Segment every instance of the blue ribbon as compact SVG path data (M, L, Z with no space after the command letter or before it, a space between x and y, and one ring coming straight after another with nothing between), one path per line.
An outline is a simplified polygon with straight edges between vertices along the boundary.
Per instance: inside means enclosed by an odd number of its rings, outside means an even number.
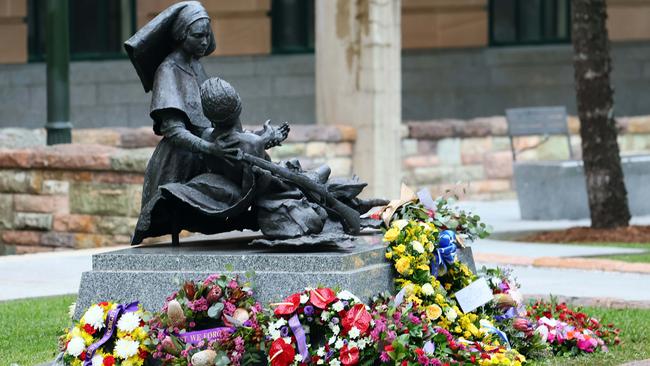
M511 348L507 335L502 331L487 322L481 322L482 327L487 329L489 333L495 334L496 335L504 342L508 349L510 349Z
M435 251L433 260L431 262L431 273L436 277L438 277L441 267L443 275L447 270L447 265L450 265L456 261L456 252L457 248L456 243L456 235L454 231L450 230L446 230L439 234L439 240L438 247Z
M104 334L102 338L88 347L85 360L84 361L83 366L91 366L93 357L95 352L105 343L111 338L115 330L116 325L118 320L123 313L132 312L137 311L139 302L136 301L126 305L118 304L116 308L109 311L107 315L106 324L106 329Z
M307 363L310 361L309 357L309 353L307 347L306 336L305 331L300 322L298 315L295 314L289 319L288 324L294 335L295 336L299 352L302 357L302 362Z
M516 313L516 309L513 307L509 307L507 311L502 315L498 315L494 317L497 322L501 322L508 319L515 317Z

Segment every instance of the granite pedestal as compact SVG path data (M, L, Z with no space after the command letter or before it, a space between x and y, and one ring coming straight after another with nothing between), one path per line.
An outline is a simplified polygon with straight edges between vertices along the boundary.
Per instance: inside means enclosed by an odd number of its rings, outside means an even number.
M179 288L177 280L201 280L213 273L244 276L248 272L255 272L254 278L250 278L256 296L263 304L281 299L308 286L324 285L349 290L361 298L368 299L377 293L393 290L391 265L384 258L385 247L379 234L362 235L353 247L345 249L334 247L269 247L248 245L251 240L260 237L256 234L237 233L182 241L180 246L172 247L169 243L139 246L107 253L92 255L92 271L82 274L77 305L77 314L94 302L108 299L121 302L139 301L149 310L159 310L168 295Z

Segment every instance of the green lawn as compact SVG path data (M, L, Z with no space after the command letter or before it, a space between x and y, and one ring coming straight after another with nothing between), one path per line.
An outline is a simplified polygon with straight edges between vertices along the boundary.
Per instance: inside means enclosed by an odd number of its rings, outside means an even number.
M16 364L23 366L34 365L52 360L56 355L57 337L60 330L68 325L68 306L76 299L76 295L61 296L24 300L0 302L0 366ZM612 322L622 329L622 345L612 348L609 353L591 355L568 359L559 357L531 363L535 366L566 365L617 365L630 360L650 359L650 335L646 325L650 323L650 309L619 309L585 308L585 313L598 317L605 323Z
M0 302L0 366L6 366L14 364L22 366L30 366L53 360L57 350L57 339L61 330L69 325L68 310L70 304L76 300L76 294L23 300Z

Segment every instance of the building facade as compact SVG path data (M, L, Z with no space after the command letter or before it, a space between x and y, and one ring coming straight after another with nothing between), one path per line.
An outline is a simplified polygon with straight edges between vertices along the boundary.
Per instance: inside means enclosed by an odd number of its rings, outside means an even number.
M574 112L573 79L569 0L402 0L402 115L404 120L423 120L449 118L470 118L503 114L504 108L535 105L564 105ZM244 99L244 120L257 123L268 118L303 123L315 123L314 8L313 0L202 0L210 14L218 45L215 53L204 62L209 73L229 79ZM122 50L122 42L174 0L70 0L71 38L71 117L75 127L144 126L151 124L147 115L149 97L142 90L136 75ZM45 122L44 9L42 0L0 0L0 127L41 127ZM608 21L614 64L613 78L618 116L650 114L650 104L643 102L650 93L646 88L650 75L650 0L608 0ZM335 0L342 4L349 0Z

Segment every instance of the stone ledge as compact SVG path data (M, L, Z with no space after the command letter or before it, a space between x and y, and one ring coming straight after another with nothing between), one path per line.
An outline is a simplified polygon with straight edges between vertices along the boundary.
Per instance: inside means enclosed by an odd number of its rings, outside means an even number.
M408 127L408 138L423 140L438 140L453 137L465 138L495 136L507 136L507 122L505 116L493 116L495 117L478 118L466 120L454 119L443 119L427 121L404 121ZM617 117L617 125L620 134L650 134L650 116L633 116L629 117ZM569 116L567 121L570 133L574 135L579 135L579 119L575 116Z

